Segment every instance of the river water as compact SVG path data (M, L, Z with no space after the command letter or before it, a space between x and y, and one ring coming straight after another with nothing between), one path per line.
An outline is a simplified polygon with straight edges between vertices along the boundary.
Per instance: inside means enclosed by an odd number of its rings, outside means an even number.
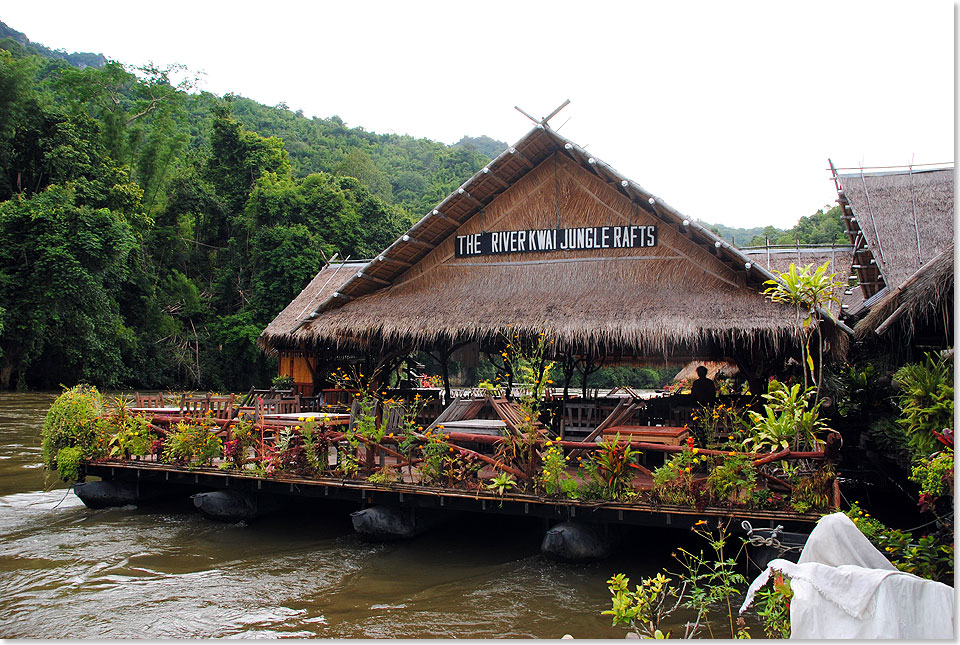
M677 532L645 530L634 532L614 558L584 566L546 561L538 552L544 528L540 520L483 517L440 527L409 541L377 544L361 542L352 531L347 508L337 505L310 507L248 523L228 524L206 520L188 504L88 510L63 483L45 482L40 462L40 423L55 395L43 393L0 393L0 638L205 638L209 637L452 638L531 637L622 638L626 632L600 613L611 606L605 580L621 571L636 581L670 564Z

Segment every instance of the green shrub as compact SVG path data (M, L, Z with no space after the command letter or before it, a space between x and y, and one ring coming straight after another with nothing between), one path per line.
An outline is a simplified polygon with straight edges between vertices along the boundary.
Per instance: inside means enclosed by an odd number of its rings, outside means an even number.
M954 452L950 450L943 450L927 460L919 461L913 468L909 478L920 486L920 493L934 497L938 497L952 494L954 471Z
M756 484L757 470L750 455L740 454L722 456L722 462L711 471L707 478L707 486L712 498L718 503L731 502L745 502Z
M776 452L793 446L793 450L804 449L818 449L822 442L815 435L824 428L824 423L819 417L820 401L811 403L816 389L812 387L801 389L800 384L788 385L772 379L768 386L768 392L762 396L766 401L763 414L752 411L746 412L753 424L750 435L743 443L748 450L755 452Z
M76 447L64 447L59 450L56 457L57 472L61 479L68 482L74 482L80 480L80 468L83 455L81 450Z
M914 460L926 459L930 454L936 452L941 446L933 432L953 427L954 406L953 395L953 364L951 359L941 357L936 358L928 354L924 363L908 364L900 368L894 375L894 380L901 388L899 402L901 409L901 417L898 423L906 430L909 444L913 452Z
M946 584L953 585L954 551L952 526L946 524L939 530L931 534L922 536L914 543L912 533L888 527L867 513L855 503L851 503L851 508L846 512L860 531L899 569L927 579L937 580Z
M103 397L95 387L82 384L65 390L53 403L46 414L41 429L41 443L43 464L49 471L58 470L58 456L63 448L77 448L84 457L95 456L103 449L101 438L97 428L97 419L106 412Z
M271 382L272 387L278 390L284 390L291 389L296 384L292 375L278 375L273 378Z
M698 462L707 458L693 449L686 448L682 451L675 454L660 467L653 471L653 491L655 495L662 503L683 506L692 506L695 501L693 490L693 476L692 472Z
M167 435L164 441L164 459L175 463L187 465L192 464L209 465L214 458L223 457L223 446L222 441L216 434L214 428L182 422L178 422Z

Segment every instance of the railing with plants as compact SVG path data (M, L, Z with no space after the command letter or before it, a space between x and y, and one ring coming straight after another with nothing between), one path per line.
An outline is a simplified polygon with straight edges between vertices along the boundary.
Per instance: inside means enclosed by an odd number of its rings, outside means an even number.
M812 513L838 507L839 499L833 468L822 447L825 430L817 415L818 404L810 404L810 391L772 381L762 414L719 405L700 409L691 428L693 434L682 447L626 440L617 435L592 442L564 441L547 433L548 424L539 423L544 389L549 386L552 363L542 359L546 342L542 338L522 352L517 339L505 349L515 370L532 387L518 400L519 420L505 437L447 431L442 425L426 430L418 421L424 400L395 400L361 386L350 426L330 425L320 413L307 413L291 424L262 422L252 418L172 417L165 428L131 412L121 400L109 404L93 387L79 386L65 391L52 406L44 425L44 459L47 467L69 481L78 478L83 460L137 459L183 468L212 468L260 477L335 478L370 482L374 485L414 484L435 490L463 489L501 496L532 495L548 501L593 501L694 507L732 507ZM663 454L663 465L652 469L643 465L643 455ZM340 374L345 385L364 377ZM486 384L491 394L498 394L496 385Z

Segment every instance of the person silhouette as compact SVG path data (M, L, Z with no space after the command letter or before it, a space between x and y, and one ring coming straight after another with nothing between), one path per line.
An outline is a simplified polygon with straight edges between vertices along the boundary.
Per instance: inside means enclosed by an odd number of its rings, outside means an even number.
M706 367L702 365L697 368L698 378L692 382L691 389L691 393L698 404L704 405L714 402L716 398L716 387L714 381L706 377L708 371Z

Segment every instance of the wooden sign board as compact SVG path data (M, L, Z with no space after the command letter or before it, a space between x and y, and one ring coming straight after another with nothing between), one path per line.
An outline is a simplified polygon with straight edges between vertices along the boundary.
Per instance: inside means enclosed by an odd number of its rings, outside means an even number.
M652 225L632 226L608 226L548 229L536 229L490 232L484 232L456 237L456 257L468 257L509 253L571 251L652 247L657 246L657 227Z

